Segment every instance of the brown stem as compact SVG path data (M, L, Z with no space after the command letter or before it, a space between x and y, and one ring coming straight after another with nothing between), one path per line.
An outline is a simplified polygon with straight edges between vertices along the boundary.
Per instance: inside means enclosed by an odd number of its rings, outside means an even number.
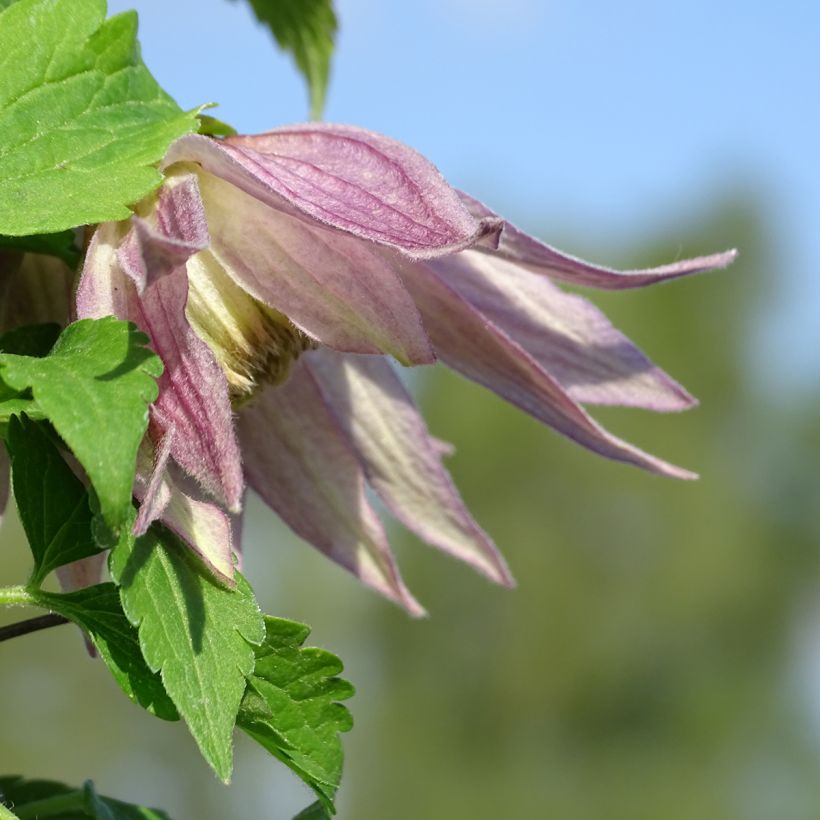
M0 628L0 642L16 637L63 624L68 623L68 619L60 615L51 614L35 617L5 626Z

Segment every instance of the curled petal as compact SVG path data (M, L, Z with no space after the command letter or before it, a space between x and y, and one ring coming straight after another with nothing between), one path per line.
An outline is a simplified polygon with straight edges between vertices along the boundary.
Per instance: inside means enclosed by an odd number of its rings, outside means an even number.
M304 333L328 346L348 352L387 352L406 364L430 363L434 357L416 308L395 269L394 253L377 253L371 245L353 237L310 224L262 204L222 179L203 172L199 183L207 206L211 241L210 253L237 284L257 299L284 314Z
M493 216L475 219L460 201L457 193L448 185L434 165L412 149L390 138L356 127L313 123L286 127L255 136L236 136L219 143L194 135L183 137L172 146L164 161L166 167L175 162L191 160L276 209L373 242L391 246L414 258L425 258L448 253L483 242L494 243L501 222Z
M123 235L122 224L107 223L99 227L90 244L76 299L78 317L91 319L111 314L134 322L150 337L152 347L162 359L165 369L159 381L160 394L151 411L151 428L155 439L160 440L168 429L175 429L171 452L175 461L201 484L205 491L232 510L239 510L243 486L240 456L234 432L227 383L209 348L192 330L185 315L188 287L185 266L178 263L151 280L140 296L133 280L123 272L118 248L125 243L127 264L136 264L130 254L134 248L146 247L154 233L144 232L138 243Z
M135 216L132 221L134 227L118 251L119 260L123 269L134 281L140 294L149 285L186 263L191 256L208 247L209 241L206 219L196 175L189 173L168 178L160 192L158 206L151 215L156 224L149 220Z
M475 309L427 265L417 264L407 269L405 280L421 311L429 334L438 355L444 362L467 377L486 387L578 443L606 457L638 466L659 474L679 478L696 478L694 474L658 459L609 434L599 425L573 400L559 383L536 362L522 347Z
M400 576L381 523L366 498L364 474L357 458L310 372L299 362L285 385L265 391L253 404L241 409L238 426L245 457L245 469L248 483L293 531L380 593L402 606L413 616L424 615L424 610L407 589Z
M511 586L513 581L505 562L493 543L471 517L441 460L438 443L430 435L412 400L388 362L381 357L344 356L325 350L305 354L302 365L314 373L325 397L357 453L368 481L391 511L402 523L430 544L469 564L496 582Z
M496 248L482 250L527 267L535 272L576 285L607 289L624 289L640 287L687 275L726 267L733 262L737 255L736 250L698 257L644 270L620 271L592 264L562 252L534 238L509 223L505 222ZM464 193L460 193L462 201L476 218L488 219L497 216L486 206Z
M453 258L431 262L438 275L476 310L523 348L545 370L559 382L573 400L584 403L641 407L657 411L678 411L697 403L682 387L656 366L625 336L615 329L603 313L583 297L563 292L548 279L506 260L475 251L466 251Z

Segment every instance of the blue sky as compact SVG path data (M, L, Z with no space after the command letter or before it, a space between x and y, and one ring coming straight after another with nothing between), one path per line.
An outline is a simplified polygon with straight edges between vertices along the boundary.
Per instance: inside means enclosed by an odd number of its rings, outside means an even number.
M767 219L779 237L772 303L754 350L763 382L816 388L820 371L820 276L817 261L820 257L820 167L815 158L820 139L816 86L820 71L820 4L808 0L777 3L691 0L670 3L591 0L416 0L412 3L377 0L340 0L337 5L342 28L325 118L363 125L406 141L430 157L454 183L487 200L513 220L550 238L572 236L577 245L566 250L593 257L603 247L627 250L662 228L667 237L679 222L682 231L727 190L741 184L768 202ZM289 61L273 48L268 33L255 25L245 3L222 0L111 0L109 10L139 9L144 58L161 83L186 107L211 99L222 104L216 113L248 133L305 118L305 90Z

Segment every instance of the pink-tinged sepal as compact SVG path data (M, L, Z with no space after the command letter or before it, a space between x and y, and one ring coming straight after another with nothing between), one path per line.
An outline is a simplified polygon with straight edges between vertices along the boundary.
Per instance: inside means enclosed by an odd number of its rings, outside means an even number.
M253 404L243 409L238 424L245 460L245 470L249 486L272 508L293 531L375 590L406 609L412 616L421 616L425 612L403 583L380 521L366 498L364 473L347 437L327 404L315 379L300 360L285 385L266 390Z
M660 460L611 435L598 425L551 375L513 339L474 308L426 264L417 264L407 272L405 280L421 311L430 337L442 361L472 380L486 387L578 443L606 457L638 466L658 474L676 478L693 479L694 474Z
M136 284L138 292L142 294L147 286L184 265L196 253L208 247L209 241L208 230L196 175L190 173L168 178L160 191L157 204L145 219L137 215L132 218L132 229L117 252L123 270Z
M139 452L134 494L140 504L132 533L138 537L144 535L152 523L159 521L173 531L222 582L229 586L234 587L233 527L229 517L221 508L202 497L202 493L179 475L170 459L174 434L173 430L167 432L158 447L154 448L148 437L144 440Z
M474 218L433 164L411 148L385 136L352 126L313 123L283 127L260 135L231 137L219 143L194 135L183 137L172 146L163 162L166 167L176 161L197 161L205 168L273 208L369 242L390 246L413 258L431 258L483 243L495 244L502 221L493 216Z
M484 251L524 266L538 273L576 285L604 289L625 289L641 287L688 275L727 267L737 257L737 251L733 250L679 261L654 268L640 270L620 271L592 264L562 252L527 234L510 223L505 222L496 248ZM499 218L496 214L477 200L464 193L460 193L462 201L474 216L479 219Z
M89 247L76 298L78 318L95 318L112 315L135 322L150 338L151 346L164 362L164 371L159 381L159 397L152 407L150 427L153 438L158 441L171 429L176 430L171 445L172 458L216 500L232 510L239 510L244 485L239 450L234 431L227 382L210 349L192 330L185 314L188 290L185 264L177 257L175 266L162 249L157 249L151 241L157 232L143 232L138 243L134 241L123 223L106 223L97 230ZM140 295L133 279L125 274L122 262L137 247L146 257L166 259L160 276L151 276ZM181 224L173 209L181 204L178 196L160 197L160 214L156 220L167 226ZM160 236L156 245L164 247L165 240ZM195 245L189 243L188 250L193 254ZM136 264L129 256L127 264Z
M447 259L429 263L440 277L478 312L520 346L563 387L572 399L581 403L640 407L660 412L684 410L696 404L695 398L654 364L593 305L581 296L563 292L547 278L506 260L475 251L469 251Z
M330 351L320 350L305 354L302 365L313 373L340 426L350 441L361 463L368 481L397 519L428 543L467 563L497 583L512 587L514 581L504 560L491 540L471 517L441 460L441 443L432 438L411 398L388 362L381 357L340 355Z

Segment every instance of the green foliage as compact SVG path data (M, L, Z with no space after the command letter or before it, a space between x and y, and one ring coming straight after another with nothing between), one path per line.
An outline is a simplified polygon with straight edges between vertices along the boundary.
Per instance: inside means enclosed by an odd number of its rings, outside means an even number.
M161 175L155 166L173 140L197 127L195 113L183 113L155 81L142 62L136 42L137 17L133 11L105 21L105 0L20 0L0 13L0 198L0 233L15 236L50 233L85 224L128 217L128 207L160 185Z
M12 417L8 426L6 445L10 454L14 492L20 515L35 561L29 584L39 586L52 569L96 553L100 549L92 537L91 528L92 515L86 489L67 464L43 428L24 415L20 418Z
M118 684L129 698L153 714L165 720L177 720L179 716L164 688L160 676L149 668L142 654L136 627L125 617L118 590L114 584L103 583L69 593L57 594L38 591L33 594L37 604L62 615L80 626L89 636Z
M129 515L137 449L147 427L149 405L157 396L156 378L161 374L161 362L145 345L148 339L131 324L108 317L98 320L81 320L65 329L48 355L43 358L0 353L0 378L11 390L30 390L38 408L50 421L85 469L94 488L104 520L112 530L118 531Z
M288 766L314 790L326 812L334 813L333 800L341 778L343 755L338 733L351 730L352 722L348 709L337 701L352 697L354 690L348 682L338 677L343 668L341 661L331 653L317 648L302 646L311 630L305 625L283 619L265 617L265 641L256 650L256 662L237 720L237 725ZM324 813L306 816L324 817Z
M332 0L248 0L258 20L271 30L279 46L292 54L298 68L307 80L311 103L311 117L317 119L321 116L327 88L337 26Z
M317 801L306 808L293 818L293 820L327 820L330 816L322 803Z
M27 820L51 818L55 820L83 820L88 817L94 820L171 820L163 811L125 803L97 794L92 781L86 781L82 788L76 789L54 781L38 780L26 780L17 776L0 777L0 798L16 812L7 816ZM0 802L0 818L4 817Z
M112 574L120 586L123 607L132 624L138 627L141 650L150 667L161 674L164 686L195 738L203 755L223 781L229 782L232 768L232 734L247 678L254 668L254 651L251 644L259 644L264 636L263 620L249 585L238 573L235 590L219 586L195 565L186 547L168 532L155 527L144 537L137 539L124 536L112 552L110 566Z
M238 132L232 126L217 118L207 115L199 114L199 126L198 133L208 136L219 137L235 136Z
M74 231L66 230L58 233L42 234L26 236L6 236L0 235L0 248L6 247L22 251L48 255L60 258L70 267L75 268L79 263L81 256L75 242Z

